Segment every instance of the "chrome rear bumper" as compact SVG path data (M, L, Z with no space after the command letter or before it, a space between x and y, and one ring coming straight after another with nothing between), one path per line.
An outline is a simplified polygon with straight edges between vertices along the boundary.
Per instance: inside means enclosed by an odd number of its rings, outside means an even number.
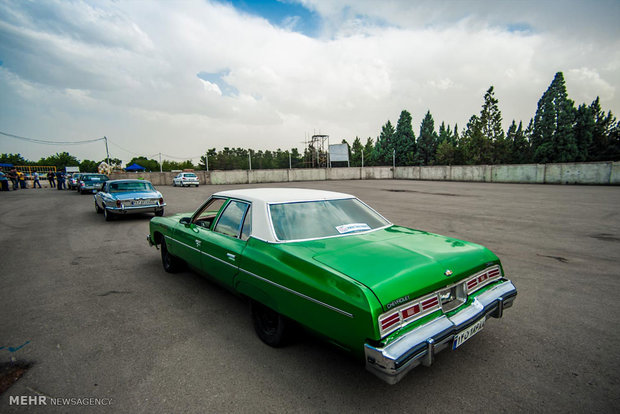
M444 315L416 328L383 347L375 347L365 343L366 369L388 383L395 384L412 369L421 364L429 366L433 363L435 354L449 347L451 348L455 335L483 318L502 318L504 309L511 307L517 295L517 290L510 280L505 281L477 295L469 306L449 317Z

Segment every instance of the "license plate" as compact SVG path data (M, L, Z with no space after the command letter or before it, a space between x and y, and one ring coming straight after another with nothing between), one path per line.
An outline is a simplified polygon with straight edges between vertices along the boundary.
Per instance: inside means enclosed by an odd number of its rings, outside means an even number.
M452 349L456 349L473 336L477 333L483 329L484 323L486 319L482 317L482 319L472 325L466 329L462 331L455 336Z

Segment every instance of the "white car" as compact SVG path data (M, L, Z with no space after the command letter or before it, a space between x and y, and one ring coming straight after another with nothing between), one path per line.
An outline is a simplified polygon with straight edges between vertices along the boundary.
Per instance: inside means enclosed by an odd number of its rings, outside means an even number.
M181 187L195 185L197 188L199 185L199 179L195 173L184 172L178 174L173 180L173 186L183 186Z

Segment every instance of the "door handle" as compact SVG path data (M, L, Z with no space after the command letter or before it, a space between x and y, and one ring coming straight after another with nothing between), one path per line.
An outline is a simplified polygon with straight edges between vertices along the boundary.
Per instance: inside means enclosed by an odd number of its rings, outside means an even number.
M195 241L196 247L200 247L201 245L201 241L197 239Z
M235 261L236 256L235 255L231 253L228 253L226 254L229 259L233 261Z

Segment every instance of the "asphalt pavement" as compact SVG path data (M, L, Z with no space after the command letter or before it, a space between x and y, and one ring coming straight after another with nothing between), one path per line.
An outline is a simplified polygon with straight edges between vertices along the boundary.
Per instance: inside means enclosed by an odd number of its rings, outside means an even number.
M95 210L92 196L52 189L32 189L0 193L0 365L14 360L32 364L20 379L0 397L0 412L262 413L491 412L620 412L620 187L535 185L377 180L355 180L252 185L204 186L197 188L160 187L167 204L166 215L192 211L212 193L223 189L257 187L296 187L325 189L355 194L395 223L480 243L497 253L519 292L514 306L506 311L502 319L489 319L482 331L457 350L441 352L432 367L418 367L396 385L387 385L365 370L363 362L307 334L285 348L273 349L263 344L254 333L246 303L204 278L189 272L173 275L163 272L158 251L146 242L150 215L129 216L108 223ZM80 405L16 405L15 397L74 398Z

